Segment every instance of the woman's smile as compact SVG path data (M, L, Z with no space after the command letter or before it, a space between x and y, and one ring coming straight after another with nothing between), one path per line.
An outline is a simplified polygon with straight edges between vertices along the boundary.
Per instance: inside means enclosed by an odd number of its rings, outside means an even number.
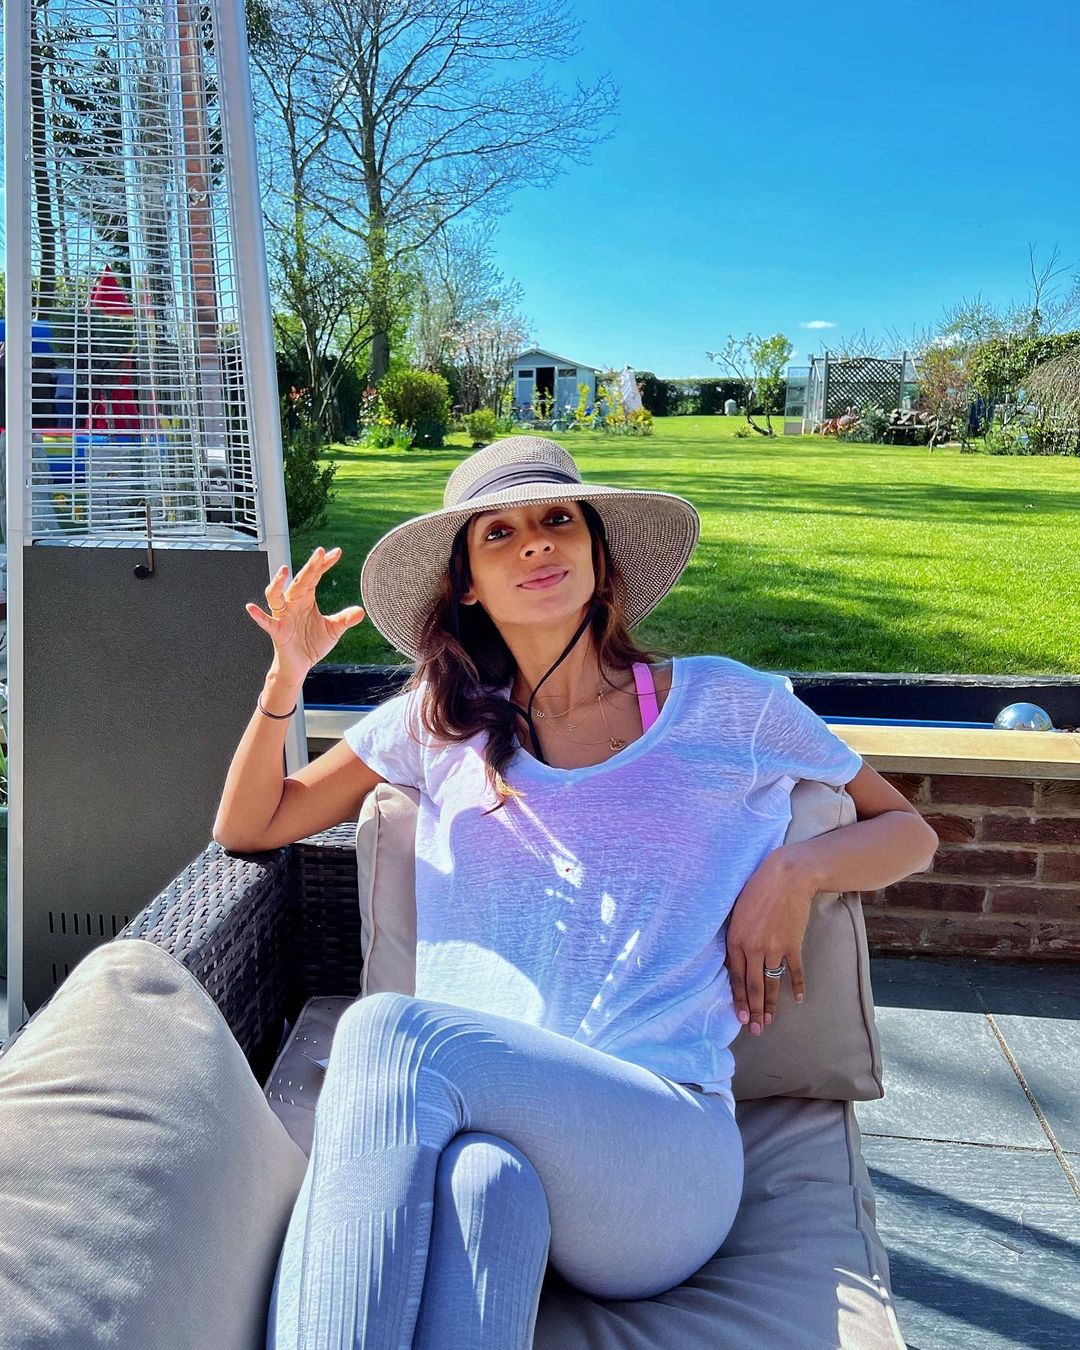
M558 569L544 568L538 577L519 583L522 588L538 590L551 588L559 584L569 574L567 569Z

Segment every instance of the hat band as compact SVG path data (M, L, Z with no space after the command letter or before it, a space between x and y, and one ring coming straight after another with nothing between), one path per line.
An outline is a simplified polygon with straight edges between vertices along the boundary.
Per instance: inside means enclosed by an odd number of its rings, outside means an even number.
M480 477L458 501L458 506L493 491L536 483L570 483L580 487L581 479L561 470L531 462L509 467L503 466Z

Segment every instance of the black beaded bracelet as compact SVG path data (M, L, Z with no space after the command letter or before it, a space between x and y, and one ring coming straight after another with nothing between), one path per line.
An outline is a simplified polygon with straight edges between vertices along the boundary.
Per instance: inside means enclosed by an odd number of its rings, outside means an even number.
M273 714L264 709L261 704L261 697L257 695L257 702L258 708L265 716L279 720L287 719L297 710L298 704L294 705L294 708L285 714Z

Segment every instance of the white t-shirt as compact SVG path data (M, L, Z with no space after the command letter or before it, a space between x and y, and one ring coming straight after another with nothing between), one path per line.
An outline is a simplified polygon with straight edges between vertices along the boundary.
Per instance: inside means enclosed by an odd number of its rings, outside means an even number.
M725 922L746 881L765 857L782 844L790 818L790 790L800 777L845 786L861 768L862 758L794 694L790 679L718 655L674 658L671 690L650 730L602 764L572 769L554 768L518 748L505 777L528 795L484 816L498 800L485 784L482 733L456 745L434 740L418 720L419 689L398 693L345 731L346 742L380 777L421 790L416 837L416 996L509 1016L561 1033L667 1077L724 1095L731 1110L732 1042L740 1030L725 964Z

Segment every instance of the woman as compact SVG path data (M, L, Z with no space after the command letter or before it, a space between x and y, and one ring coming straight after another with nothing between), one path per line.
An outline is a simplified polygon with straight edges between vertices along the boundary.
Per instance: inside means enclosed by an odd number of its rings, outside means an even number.
M284 1243L269 1316L270 1347L529 1347L546 1267L594 1297L635 1300L676 1287L721 1246L740 1204L744 1159L731 1090L731 1043L745 1022L756 1036L772 1019L784 971L802 999L801 943L816 890L882 886L925 866L938 839L909 804L794 696L788 679L715 655L659 661L628 634L673 586L695 547L700 524L692 504L670 493L583 484L573 459L552 440L513 437L471 455L449 477L442 509L393 528L370 552L360 579L369 618L417 667L404 690L346 731L343 743L283 783L275 811L265 814L280 775L282 722L307 672L365 612L355 607L324 619L314 606L315 584L339 553L318 551L286 590L284 569L266 590L272 616L248 609L275 643L274 667L228 779L214 838L235 847L271 847L350 819L379 780L418 787L416 996L376 993L354 1003L338 1026L318 1107L312 1156ZM816 840L785 847L790 788L802 776L850 787L861 814L882 818Z

